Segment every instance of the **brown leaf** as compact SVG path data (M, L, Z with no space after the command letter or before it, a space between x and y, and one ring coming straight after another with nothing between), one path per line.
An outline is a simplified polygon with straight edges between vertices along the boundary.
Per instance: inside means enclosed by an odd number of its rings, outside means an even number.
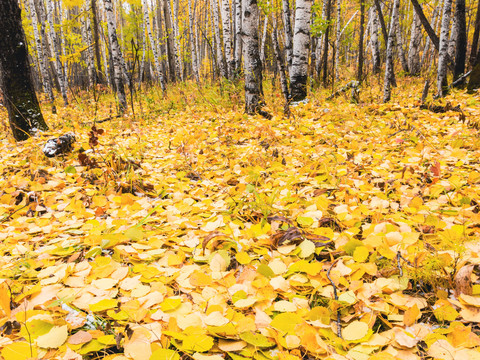
M474 268L474 265L465 265L459 270L455 276L455 287L454 291L457 298L461 294L472 295L472 285L471 278L472 272Z

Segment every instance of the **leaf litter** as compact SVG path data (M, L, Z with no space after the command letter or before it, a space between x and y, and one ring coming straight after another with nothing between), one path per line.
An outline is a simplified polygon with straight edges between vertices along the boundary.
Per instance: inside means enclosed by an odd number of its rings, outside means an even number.
M341 100L324 104L319 99L293 108L294 120L277 115L269 122L231 110L223 115L200 105L151 118L114 120L95 127L81 126L82 110L67 108L72 124L66 125L52 114L49 120L60 131L69 126L77 140L72 153L49 159L41 153L42 143L57 132L18 144L2 138L0 213L1 238L0 261L0 353L4 359L128 359L289 359L313 358L332 359L477 359L480 342L480 252L479 241L480 140L476 129L454 112L435 114L404 103L383 105L350 105ZM479 116L479 97L457 93L455 99L468 120Z

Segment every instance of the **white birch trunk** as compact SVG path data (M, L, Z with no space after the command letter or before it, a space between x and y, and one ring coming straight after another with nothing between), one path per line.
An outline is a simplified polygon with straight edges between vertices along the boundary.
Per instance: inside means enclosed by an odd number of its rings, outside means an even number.
M240 72L242 60L242 49L243 45L242 36L242 0L232 0L235 1L235 22L236 26L235 33L235 75L236 75Z
M123 78L123 69L122 62L123 58L120 47L118 41L116 32L116 28L115 13L114 15L112 0L104 0L104 6L107 22L108 34L110 42L111 50L111 57L113 62L114 74L114 78L117 95L119 103L120 112L123 113L126 109L126 99Z
M394 68L393 57L395 38L395 32L396 26L399 10L399 0L394 0L393 8L390 25L390 30L389 30L387 46L386 67L385 72L384 83L383 102L385 103L390 101L391 97L391 89L393 81L394 75Z
M190 40L190 44L192 63L192 69L195 80L198 83L200 83L199 69L196 49L195 42L194 25L195 11L192 7L192 0L188 0L189 14L189 28Z
M310 24L312 0L296 0L295 22L295 26L293 42L293 54L292 65L290 73L290 81L291 97L293 101L300 101L306 98L307 94L308 66L308 53L310 45Z
M416 12L414 12L412 24L411 29L411 36L408 53L408 66L410 74L415 76L420 74L421 67L420 58L420 48L422 37L422 25L419 17L418 17Z
M265 53L266 40L267 36L268 24L269 13L265 14L265 15L263 27L261 44L260 49L260 57L262 64L265 64L265 58L266 60ZM268 3L267 6L269 5Z
M409 72L408 66L408 62L405 54L404 47L404 43L402 35L402 31L399 16L397 16L396 30L395 35L396 35L398 56L399 56L403 71L407 73Z
M233 60L232 46L231 25L231 21L230 4L229 0L222 0L221 5L221 9L223 37L225 56L227 68L226 70L228 78L231 78L233 74L233 69L234 65Z
M95 85L96 81L95 66L93 44L92 32L90 19L88 11L88 6L91 1L87 1L84 5L82 10L84 14L84 16L80 18L82 24L81 28L83 37L85 42L88 47L85 52L85 58L87 66L87 70L89 83L89 88Z
M214 31L216 50L217 63L219 68L220 74L223 77L227 77L226 69L225 69L222 51L222 47L220 33L220 22L219 17L218 4L216 0L211 0L211 6L213 14L214 26Z
M172 22L173 26L174 34L174 46L176 66L178 70L179 76L182 81L184 80L182 54L180 41L179 20L178 14L179 6L179 0L174 0L173 6L173 10L174 10L173 14L174 18Z
M293 59L293 39L291 21L291 13L290 9L289 0L282 0L283 14L284 29L285 37L285 50L286 54L287 66L289 73L291 68Z
M437 87L438 95L442 98L445 94L444 88L447 82L447 65L448 45L449 39L448 37L450 21L451 16L452 0L444 0L442 15L442 24L440 33L439 50L438 64L437 75Z
M458 30L457 22L455 17L453 17L449 40L448 49L448 54L450 58L451 59L455 59L456 43L456 41Z
M381 63L380 56L379 35L379 31L380 23L377 11L373 6L371 9L371 15L372 19L370 29L371 38L370 45L372 54L373 70L374 73L377 74L380 72Z
M68 105L68 101L66 85L64 81L64 77L63 68L60 57L60 54L58 50L58 40L55 31L54 27L53 14L53 0L47 0L46 5L47 20L49 25L49 31L47 32L52 50L52 54L54 54L55 58L55 64L54 68L58 81L60 87L60 91L65 105Z
M48 97L48 98L53 105L54 98L47 66L47 61L42 43L42 39L40 37L38 29L38 24L37 15L34 2L33 0L28 0L28 8L29 6L31 16L35 43L38 55L41 77L42 75L42 84L44 91Z
M155 40L153 36L150 24L150 20L148 7L147 0L142 0L143 11L144 25L147 31L154 58L155 71L156 75L161 87L162 91L165 91L166 87L165 86L165 81L161 66L158 52L155 44Z

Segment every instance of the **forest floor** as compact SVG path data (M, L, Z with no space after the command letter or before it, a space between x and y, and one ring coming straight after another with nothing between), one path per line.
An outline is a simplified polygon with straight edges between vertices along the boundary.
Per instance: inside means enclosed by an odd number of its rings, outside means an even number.
M325 102L326 92L313 93L309 103L292 108L292 119L281 116L281 97L266 84L267 101L274 116L272 120L243 115L240 85L225 84L223 88L182 85L170 90L165 100L156 89L134 97L135 114L93 125L93 120L106 118L116 113L112 95L101 95L97 102L84 93L77 93L70 106L60 107L54 116L45 104L44 113L52 131L16 145L9 134L5 110L1 108L0 171L0 353L4 359L137 359L256 360L333 359L479 359L480 343L480 229L480 140L477 122L480 118L480 96L455 91L439 104L462 109L438 113L419 109L420 82L402 79L391 103L381 104L380 89L368 83L360 92L360 104L351 104L347 95ZM46 140L70 131L77 137L73 153L49 159L40 151Z

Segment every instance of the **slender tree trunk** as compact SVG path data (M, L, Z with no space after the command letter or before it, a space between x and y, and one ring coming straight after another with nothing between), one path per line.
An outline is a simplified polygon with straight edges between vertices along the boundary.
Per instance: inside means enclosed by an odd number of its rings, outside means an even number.
M52 51L55 57L55 70L60 88L60 91L65 105L68 105L68 101L67 92L64 76L62 63L60 59L60 54L58 50L59 47L56 33L55 33L53 17L53 0L46 0L47 8L47 20L49 24L49 32L48 32L50 44L53 50Z
M138 81L138 87L140 90L144 77L145 65L146 53L148 50L147 40L145 35L146 31L146 25L144 21L142 24L142 58L140 62L139 74Z
M195 81L200 84L199 65L198 67L197 52L195 46L195 39L194 28L195 10L192 9L192 0L188 0L189 14L189 24L190 44L192 60L192 69Z
M162 71L161 65L155 42L150 25L150 20L147 0L142 0L143 12L143 18L149 39L153 54L156 76L160 84L162 91L166 90L164 75Z
M396 35L396 46L402 67L402 68L405 73L409 73L408 64L404 49L404 44L402 36L402 31L399 16L397 18L395 37Z
M472 66L476 63L477 53L478 43L480 32L480 1L478 1L477 6L475 25L474 33L472 41L469 62Z
M455 16L453 16L451 20L452 20L451 30L450 33L448 43L448 48L447 52L450 59L454 59L455 57L456 42L458 30L458 24L457 24Z
M173 7L173 17L172 21L174 34L174 40L175 66L178 78L180 78L183 82L183 68L182 55L180 41L179 23L178 12L179 0L174 0ZM166 0L168 5L170 6L170 0ZM172 14L172 11L169 12Z
M220 24L218 6L217 0L211 0L211 5L213 14L214 26L214 30L216 50L216 57L217 63L221 76L225 78L227 75L226 70L224 64L224 58L222 52L222 47L220 33Z
M430 37L427 36L422 56L421 63L421 67L423 68L425 63L428 59L430 51L430 46L432 42L430 38ZM439 6L436 6L433 11L432 20L432 24L436 29L439 21L439 15L438 17L439 11Z
M83 8L84 15L81 19L82 25L82 30L83 36L88 47L86 51L85 59L86 59L88 77L89 83L89 87L95 86L96 82L96 75L95 66L94 51L92 45L93 45L91 24L88 11L88 3L86 3Z
M323 67L322 76L323 86L326 87L328 82L328 64L329 42L330 25L331 13L331 0L326 0L325 16L324 18L327 24L324 35L323 35L322 58L321 62ZM295 49L295 44L294 47Z
M243 0L243 19L242 30L244 47L243 52L245 79L245 113L250 114L259 113L263 101L262 74L262 67L259 55L258 26L259 14L257 0Z
M414 11L412 24L411 29L411 36L409 45L408 56L408 67L410 75L417 76L419 75L421 70L420 55L420 48L422 37L422 27L420 19L415 11Z
M165 29L167 40L167 54L169 69L170 81L175 82L177 77L176 75L178 71L176 68L174 39L173 38L174 36L172 28L171 15L170 9L169 0L160 0L163 4L165 24Z
M465 0L457 0L455 7L455 17L457 26L455 60L454 80L458 79L461 75L465 73L466 62L467 42L466 19L466 15Z
M389 43L388 42L388 35L386 26L380 2L380 0L374 0L376 10L379 20L381 27L384 40L385 44Z
M289 0L282 0L283 14L284 29L285 37L285 48L287 64L287 68L290 73L292 65L293 59L293 39L291 21L291 13L290 9Z
M113 63L115 85L118 99L119 103L119 109L122 114L125 111L127 106L123 78L123 69L122 62L123 58L120 47L118 41L116 32L116 28L115 13L114 15L112 0L104 0L104 5L107 21L107 26L111 49L111 56Z
M26 46L26 39L22 28L21 11L16 0L1 0L0 5L0 54L0 83L9 117L9 121L15 140L19 141L24 140L42 130L48 130L48 127L44 121L31 79L31 68L29 64Z
M265 68L265 58L266 60L265 51L266 44L268 25L268 20L269 16L268 12L265 16L264 21L262 35L262 39L260 49L260 58Z
M387 45L386 68L385 72L384 85L383 102L385 103L390 101L391 97L391 88L393 83L394 75L394 66L393 57L395 37L395 32L396 26L399 10L399 0L394 0L389 32Z
M242 58L242 0L232 0L235 1L235 23L236 24L235 35L235 77L239 74L241 68Z
M438 37L425 16L421 6L418 1L419 0L411 0L413 6L415 10L415 11L419 17L422 24L425 30L436 49L438 52L439 50L439 39Z
M222 0L221 3L222 28L223 32L223 38L224 48L226 63L226 72L228 78L232 78L234 70L234 65L232 44L231 27L231 21L230 4L229 0Z
M360 0L360 26L358 58L357 71L357 81L362 82L363 78L363 73L364 53L364 48L363 44L364 40L364 32L365 10L365 0Z
M38 27L37 15L34 2L33 0L29 0L28 3L30 10L31 16L34 35L35 43L38 55L40 68L40 72L42 77L42 83L44 91L47 94L48 98L54 108L54 98L50 78L47 67L47 61L41 39L39 34Z
M312 0L296 0L295 22L295 26L293 44L293 54L292 65L290 73L290 77L291 97L293 101L300 101L306 98L307 94L308 54L310 43L310 23Z
M376 74L380 73L381 68L380 53L379 38L378 34L379 26L379 17L377 12L372 7L371 12L371 16L372 18L370 34L371 34L371 39L370 43L372 55L373 67L373 73Z
M273 27L272 30L272 42L275 59L277 69L280 75L280 82L282 93L284 97L284 112L287 117L291 116L290 115L289 102L289 93L286 72L285 62L283 58L282 53L279 46L278 40L277 27L277 22L276 15L275 12L272 16Z
M97 0L91 0L92 21L93 29L93 36L94 46L95 58L97 66L96 73L96 81L99 83L103 83L102 69L101 62L100 47L99 30L97 6L96 3Z
M340 49L341 27L341 0L337 0L336 3L336 29L335 50L335 59L334 66L335 78L339 80L339 67Z
M451 14L452 0L444 0L442 15L442 23L440 35L439 46L439 53L437 75L437 88L438 94L441 98L446 94L447 90L447 75L448 37Z

